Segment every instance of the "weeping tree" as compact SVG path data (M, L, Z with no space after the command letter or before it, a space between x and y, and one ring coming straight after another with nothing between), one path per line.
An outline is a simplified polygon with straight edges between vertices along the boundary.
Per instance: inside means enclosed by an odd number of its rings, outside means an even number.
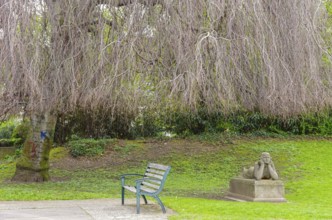
M25 142L23 155L17 164L14 180L25 181L44 181L49 179L48 171L49 167L48 158L52 143L57 116L80 109L98 112L103 108L115 116L130 117L137 115L142 107L162 111L167 108L176 111L194 111L203 106L210 112L229 112L240 109L255 110L272 115L287 116L309 111L317 111L331 106L331 54L325 41L332 38L326 30L327 15L323 1L299 0L251 0L247 1L231 0L59 0L0 0L0 60L1 64L0 77L0 110L2 116L23 111L30 117L31 127L29 136Z

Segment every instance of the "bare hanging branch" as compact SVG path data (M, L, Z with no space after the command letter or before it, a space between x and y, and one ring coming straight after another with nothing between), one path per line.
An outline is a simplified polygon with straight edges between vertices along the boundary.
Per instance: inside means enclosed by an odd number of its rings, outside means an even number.
M326 45L327 35L324 31L326 18L324 6L321 1L299 0L257 0L247 1L213 0L206 1L180 0L58 0L42 0L36 1L0 0L0 24L1 30L0 57L1 71L0 100L1 106L17 103L25 103L29 112L42 111L66 112L79 108L104 108L127 114L136 114L140 106L159 108L170 106L174 109L196 109L204 106L210 110L227 112L237 109L258 110L265 113L284 116L331 107L331 56Z

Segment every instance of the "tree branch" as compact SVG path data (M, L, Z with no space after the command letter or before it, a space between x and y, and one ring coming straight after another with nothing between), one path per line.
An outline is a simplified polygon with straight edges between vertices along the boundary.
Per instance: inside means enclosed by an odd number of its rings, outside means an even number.
M164 0L96 0L97 4L105 4L110 5L114 7L120 7L136 3L139 3L148 6L161 5L165 5L165 4Z

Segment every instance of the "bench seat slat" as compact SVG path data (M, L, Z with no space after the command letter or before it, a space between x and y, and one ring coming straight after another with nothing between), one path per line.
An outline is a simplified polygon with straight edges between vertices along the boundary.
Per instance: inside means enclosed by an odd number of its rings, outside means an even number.
M150 193L155 193L156 191L156 190L142 186L141 187L141 191L144 191Z
M142 182L142 185L147 186L151 188L158 189L160 188L160 185L156 185L146 181Z
M161 171L153 169L147 169L146 172L155 174L164 175L165 173L165 171Z
M160 185L162 181L157 179L148 179L148 182L155 183L153 184Z
M153 189L152 189L142 186L141 187L141 191L144 191L150 193L154 193L157 191ZM124 188L134 193L138 192L137 191L137 189L135 187L131 186L124 186Z
M150 168L154 168L162 170L164 170L164 171L168 169L170 167L162 165L153 163L149 163L148 166Z
M149 173L145 173L145 176L155 178L161 180L163 180L163 176L151 174Z

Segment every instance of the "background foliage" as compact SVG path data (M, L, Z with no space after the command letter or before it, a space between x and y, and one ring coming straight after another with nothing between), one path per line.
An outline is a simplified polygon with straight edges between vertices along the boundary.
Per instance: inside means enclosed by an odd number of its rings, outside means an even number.
M231 114L215 113L208 112L205 108L199 111L191 112L153 112L146 110L141 112L138 117L126 118L114 118L104 113L98 114L79 113L62 118L58 120L55 138L57 143L63 143L70 140L72 136L84 138L122 138L133 139L143 137L172 136L176 135L181 136L186 136L195 134L210 133L247 134L262 136L314 135L328 136L332 135L332 110L327 110L316 113L309 113L288 117L272 116L263 114L259 112L238 111Z

